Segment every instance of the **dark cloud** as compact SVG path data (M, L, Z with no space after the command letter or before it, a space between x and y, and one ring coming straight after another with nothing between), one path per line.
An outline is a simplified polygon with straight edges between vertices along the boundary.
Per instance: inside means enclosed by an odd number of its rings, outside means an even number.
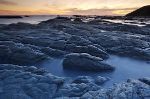
M0 5L19 5L16 3L11 1L5 0L0 0Z

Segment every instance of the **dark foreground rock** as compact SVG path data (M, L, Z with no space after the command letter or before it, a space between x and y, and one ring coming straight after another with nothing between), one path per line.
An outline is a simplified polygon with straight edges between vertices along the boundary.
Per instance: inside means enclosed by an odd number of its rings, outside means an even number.
M106 89L108 88L105 89L101 87L101 84L106 82L109 78L100 77L94 78L87 76L80 76L73 79L60 77L55 76L45 71L46 70L39 69L33 66L30 67L26 66L22 66L7 64L0 64L0 99L63 99L113 99L149 99L150 97L150 86L148 82L150 82L150 78L141 78L141 80L129 80L126 82L114 85L113 87ZM99 84L96 83L99 82Z
M80 98L83 99L149 99L150 97L150 86L141 82L137 80L127 80L129 81L119 84L115 85L110 89L101 89L97 91L90 91L85 94Z
M88 76L80 76L74 79L72 79L68 78L72 81L71 82L67 82L68 80L67 78L59 77L53 75L49 73L42 69L39 69L33 66L22 66L7 64L0 64L0 99L51 99L57 97L68 96L72 96L70 97L76 96L74 97L80 96L84 94L88 91L94 91L100 89L100 86L95 83L96 79L93 78ZM102 83L107 81L106 80L102 80L102 79L98 81Z
M50 74L43 70L39 69L35 68L37 67L32 67L20 66L8 64L1 64L0 67L0 99L51 99L59 88L64 82L64 78L57 77Z
M63 66L64 68L68 68L73 70L76 69L81 70L96 71L103 71L110 70L114 70L114 67L102 62L102 59L97 57L95 57L85 53L77 54L79 53L74 53L66 55L63 61Z

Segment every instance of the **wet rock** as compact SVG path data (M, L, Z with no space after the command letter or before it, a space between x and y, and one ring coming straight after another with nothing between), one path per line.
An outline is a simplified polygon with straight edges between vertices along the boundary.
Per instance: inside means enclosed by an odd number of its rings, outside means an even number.
M115 47L111 48L111 50L110 51L119 55L123 55L128 56L135 58L137 58L145 60L150 60L150 52L149 48L144 49L140 48L138 48L131 46L122 46L118 47Z
M101 89L101 87L99 85L95 84L95 79L93 77L87 76L78 76L69 83L65 84L61 87L56 95L56 97L60 97L60 96L73 98L75 97L79 98L80 97L84 94L89 91L95 91Z
M74 44L82 46L89 45L93 43L89 41L89 40L79 36L73 35L67 40L67 43L72 44Z
M105 77L97 76L95 79L95 83L98 84L103 84L109 80L111 79L107 77Z
M64 68L77 69L81 70L96 71L101 71L112 70L115 68L103 62L103 60L109 57L108 53L111 53L124 56L124 55L136 58L150 60L150 41L149 37L150 33L149 25L142 27L121 24L119 23L116 24L111 22L103 21L102 19L98 20L94 20L90 22L86 23L82 22L81 18L74 21L69 20L72 18L62 17L58 17L41 23L37 25L33 25L25 23L20 23L8 25L0 25L0 63L7 63L7 64L0 64L0 99L50 99L56 98L60 99L64 98L69 99L77 99L81 98L86 99L124 99L149 99L150 93L149 82L149 78L144 78L137 80L129 80L123 83L115 85L111 88L107 89L103 89L99 86L105 82L109 79L99 76L95 78L87 76L80 76L73 79L69 79L69 81L62 77L58 77L51 74L42 69L39 69L33 66L21 66L8 64L9 63L16 64L27 64L36 63L45 59L49 56L56 57L63 56L69 53L75 53L65 56L63 63ZM102 32L103 29L106 32Z
M130 81L119 84L113 86L112 88L108 89L101 89L97 91L90 91L84 94L81 98L82 99L89 99L93 98L96 99L94 98L99 99L128 99L126 98L131 99L143 99L141 98L145 99L149 98L150 94L150 86L147 85L137 80L128 80Z
M63 99L61 98L66 99L80 99L80 97L65 97L61 96L63 97L58 97L53 99Z
M68 46L67 49L72 52L75 53L87 53L93 56L95 56L99 57L103 59L107 59L109 56L106 52L101 49L98 48L92 45L83 46L79 46L71 45L73 46Z
M65 55L67 53L65 51L61 51L61 50L54 49L47 47L46 48L42 48L42 50L41 51L47 55L51 56L52 57L61 57Z
M150 85L150 78L147 77L139 79L140 81L146 84Z
M58 77L53 75L49 73L47 74L43 77L39 79L39 83L40 82L44 83L42 82L47 83L54 84L52 83L56 84L61 85L65 82L65 78L62 77Z
M79 53L73 53L66 55L66 56L63 61L63 66L64 68L73 69L71 70L76 69L82 70L95 71L103 71L110 70L114 70L114 67L102 62L102 59L97 57L95 57L85 53L77 54Z
M99 85L101 85L108 81L110 78L106 77L99 76L95 77L85 76L79 76L75 78L72 82L73 83L80 84L81 83L85 83L86 84L91 83Z
M82 22L82 19L80 18L76 18L75 17L74 22Z
M73 80L73 83L79 84L82 83L86 83L84 84L88 83L92 83L93 81L93 79L91 77L87 76L79 76Z
M20 43L15 43L11 41L0 41L0 45L1 49L0 48L1 53L0 62L3 63L1 62L5 63L8 62L6 63L22 64L33 63L38 62L42 60L47 58L47 56L39 51L31 49L31 48ZM5 57L2 57L3 56Z
M39 69L32 67L32 69L28 67L24 66L13 65L9 64L0 64L0 98L5 98L10 99L14 98L15 99L50 99L55 95L57 90L64 81L64 79L54 76L46 72L39 75L38 76L36 72L35 74L35 71L39 71ZM19 70L16 70L17 69ZM46 78L48 79L45 79Z
M3 95L0 95L0 98L3 99L33 99L31 97L24 94L16 94L18 93L14 94L8 93L3 93Z
M149 78L143 78L139 80L132 80L130 79L125 82L119 84L115 84L113 87L106 89L108 88L105 89L94 83L100 82L101 83L105 82L107 78L106 78L99 76L95 79L91 77L87 76L80 76L72 80L72 82L68 82L64 83L65 78L55 76L45 71L45 73L38 75L33 71L38 71L38 68L33 67L31 68L25 66L21 66L8 64L0 64L0 98L4 98L11 99L13 98L18 99L56 99L60 99L63 97L67 99L90 99L94 98L99 99L103 98L120 99L120 98L127 99L125 98L132 99L148 99L150 95L150 93Z
M67 84L63 86L63 87L59 89L58 94L57 92L56 97L64 96L67 97L79 97L83 95L85 93L89 91L90 91L94 90L92 91L100 89L100 87L93 83L86 83L88 84L83 83L79 84L73 83L71 84Z
M11 30L15 30L28 29L35 29L36 28L35 25L31 25L33 24L18 22L20 23L15 23L7 25L2 27L2 29Z

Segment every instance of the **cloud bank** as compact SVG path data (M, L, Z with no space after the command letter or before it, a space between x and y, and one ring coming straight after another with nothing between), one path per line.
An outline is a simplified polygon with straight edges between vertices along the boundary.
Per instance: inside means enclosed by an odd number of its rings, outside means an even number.
M35 14L37 15L44 14L48 14L59 15L57 14L64 15L73 15L77 14L82 15L124 15L142 6L150 4L150 0L0 0L0 15L9 15L13 14L17 15L22 14L20 15L27 14L31 15Z

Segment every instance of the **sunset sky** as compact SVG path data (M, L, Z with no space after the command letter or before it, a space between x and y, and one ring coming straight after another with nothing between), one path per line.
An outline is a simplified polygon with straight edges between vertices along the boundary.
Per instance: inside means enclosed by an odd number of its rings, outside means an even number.
M134 10L138 8L146 5L150 5L150 0L0 0L0 15L48 15L50 14L57 15L55 14L66 15L78 14L83 15L123 15Z

